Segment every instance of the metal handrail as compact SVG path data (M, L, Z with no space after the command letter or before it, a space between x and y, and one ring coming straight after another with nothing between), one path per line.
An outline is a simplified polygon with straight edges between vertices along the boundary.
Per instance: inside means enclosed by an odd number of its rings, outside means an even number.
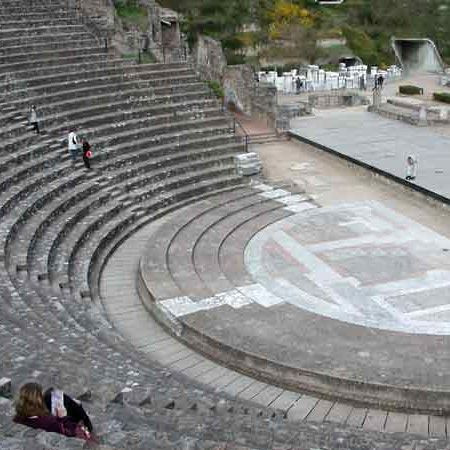
M242 130L243 133L242 138L244 146L244 150L247 154L248 151L250 136L247 132L244 127L238 119L233 115L233 133L237 138L237 131L238 129Z

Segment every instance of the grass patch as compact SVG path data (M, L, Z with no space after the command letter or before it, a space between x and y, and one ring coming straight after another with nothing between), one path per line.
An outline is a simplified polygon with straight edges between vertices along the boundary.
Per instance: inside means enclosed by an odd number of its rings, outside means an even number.
M450 93L446 92L443 92L439 93L433 93L433 99L437 101L446 103L450 104Z

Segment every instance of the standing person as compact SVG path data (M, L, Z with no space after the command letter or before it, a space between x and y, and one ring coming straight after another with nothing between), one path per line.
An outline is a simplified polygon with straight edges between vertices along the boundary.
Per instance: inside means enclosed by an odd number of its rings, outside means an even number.
M72 160L72 164L76 163L77 156L80 146L80 144L79 139L75 131L75 129L71 129L71 130L68 135L68 149Z
M382 74L380 74L378 78L378 85L380 90L382 89L384 81L384 78Z
M296 93L299 94L303 85L302 81L299 76L298 78L297 76L296 81Z
M409 155L407 158L406 163L406 180L411 181L415 180L416 176L417 176L418 162L417 158L413 155Z
M82 151L83 161L85 165L85 167L89 170L91 169L90 162L90 158L92 157L92 153L91 146L85 137L82 141L83 142L82 147Z
M37 111L35 105L31 105L30 109L29 120L30 124L33 126L33 130L37 133L35 134L40 134L39 124Z
M17 423L33 428L56 433L62 434L69 437L76 437L89 442L94 442L97 440L91 436L92 429L92 425L87 415L82 407L69 397L59 391L63 395L64 405L60 405L56 409L52 403L54 397L52 394L53 390L48 390L49 401L51 405L49 409L40 384L32 382L24 385L20 388L19 395L15 405L16 414L13 420ZM50 409L54 410L55 414L50 413Z

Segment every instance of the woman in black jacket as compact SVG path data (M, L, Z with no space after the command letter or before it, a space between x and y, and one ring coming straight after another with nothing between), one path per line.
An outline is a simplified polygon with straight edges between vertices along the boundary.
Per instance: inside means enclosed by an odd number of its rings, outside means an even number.
M83 161L85 165L85 167L89 170L91 169L90 162L90 158L92 157L92 153L91 146L87 140L88 139L83 139L82 144L82 149Z

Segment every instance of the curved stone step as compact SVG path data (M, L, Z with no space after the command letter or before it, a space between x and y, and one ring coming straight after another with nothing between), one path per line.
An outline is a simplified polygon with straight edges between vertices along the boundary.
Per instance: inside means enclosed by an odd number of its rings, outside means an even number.
M199 360L196 364L185 367L176 364L180 361L188 360L190 350L179 349L179 343L168 335L151 318L143 317L144 312L139 298L134 290L134 277L124 276L125 282L119 285L115 281L118 273L134 275L143 247L154 249L158 233L155 234L155 226L150 225L137 232L124 243L109 260L103 274L101 296L108 316L123 334L149 357L171 367L179 367L182 374L205 383L213 388L232 392L240 398L248 399L266 406L278 406L285 410L290 420L301 420L317 422L346 423L368 430L376 428L381 431L406 431L409 415L356 408L344 403L335 403L313 398L307 395L287 391L253 380L248 380L237 372L234 376L230 370L219 366L212 362ZM202 206L195 204L176 215L181 218L180 227L185 222L184 217L201 213ZM439 423L440 417L417 416L411 415L411 423L435 422ZM175 218L171 220L162 219L160 230L177 222ZM167 353L167 348L173 348L179 358L171 358L171 352ZM204 202L204 212L211 208L211 203ZM215 204L224 204L227 200L219 199ZM441 432L441 436L445 436L445 426ZM413 432L418 429L413 427L408 430Z
M135 86L136 82L128 83L128 89L121 90L117 92L111 90L101 95L88 95L78 98L74 96L63 101L55 101L47 106L44 104L40 110L43 114L60 112L69 109L75 109L84 106L95 104L107 103L121 99L128 99L129 102L150 101L156 103L166 103L170 98L179 93L181 98L185 97L186 99L210 96L210 92L200 83L196 83L192 86L188 85L184 86L167 86L154 88L154 93L149 93L145 87L139 88ZM21 99L9 101L9 104L19 108L29 104L29 102L33 102L38 103L39 97L36 98L29 98L26 100ZM81 94L82 92L73 91L72 94ZM70 95L65 92L65 96ZM112 89L115 85L110 86Z
M22 53L26 54L31 53L35 53L56 50L62 48L66 48L69 41L71 48L95 47L99 45L97 43L91 36L87 35L85 37L81 36L74 38L67 42L53 41L46 43L37 43L33 42L19 45L8 45L8 47L4 41L2 46L0 49L0 55L6 57L9 55L14 55Z
M190 166L181 165L177 168L172 169L170 174L165 175L165 169L153 174L148 174L139 181L133 180L127 189L133 193L132 189L137 187L152 186L136 197L127 204L126 208L130 208L132 204L139 204L145 197L157 195L160 192L170 192L170 190L192 183L198 183L204 179L213 178L215 176L227 174L227 168L211 169L205 169L210 163L198 163ZM84 238L87 233L85 229L88 223L92 224L88 226L91 230L102 223L103 219L99 217L99 210L96 210L84 217L83 222L83 228L73 228L68 232L63 228L54 241L50 250L48 261L49 273L49 277L51 281L56 280L61 274L65 273L70 260L69 249L72 255L76 246L66 247L65 252L58 248L63 237L66 242L70 233L70 240L82 244ZM120 212L124 204L120 204L112 207L107 204L102 208L110 218ZM151 184L157 182L163 174L166 179L155 186ZM78 237L74 237L73 231L74 231ZM52 274L58 274L56 277Z
M35 72L39 71L40 73L49 71L51 67L59 67L60 69L68 65L77 64L86 64L86 55L78 55L76 56L42 59L34 61L25 61L8 64L3 64L0 67L0 74L11 73L11 72L15 75L19 72L31 70ZM109 59L109 55L105 53L104 49L99 48L97 53L91 53L89 56L90 65Z
M63 25L43 26L35 27L28 29L27 27L23 28L16 28L6 29L2 27L0 30L0 41L5 38L9 38L21 35L26 35L33 36L41 34L52 33L56 34L64 31L74 33L78 32L82 33L86 31L84 26L77 23L73 25Z
M85 279L78 279L78 285L81 286L87 282L91 293L91 298L98 299L99 277L104 265L112 252L116 249L118 245L142 227L160 217L166 214L177 210L182 206L189 205L197 201L212 195L216 192L234 190L245 184L241 176L232 175L220 175L212 179L206 179L197 182L193 185L187 185L172 189L168 193L156 198L144 194L140 200L139 212L134 216L132 221L128 223L126 228L117 227L110 230L108 234L102 236L101 246L97 247L85 260L89 260ZM131 211L136 212L136 207Z
M214 101L208 102L215 108L201 108L202 105L208 105L207 101L202 102L198 101L197 103L191 102L185 102L181 104L170 106L151 105L138 108L130 106L128 102L124 102L124 107L129 109L118 109L106 114L91 115L87 115L81 120L75 122L71 122L61 114L53 115L45 118L41 116L40 124L41 132L45 134L56 135L60 133L66 133L68 129L72 126L79 128L84 124L91 129L95 126L98 131L107 124L115 130L118 128L113 125L120 122L121 127L125 127L134 120L146 120L149 124L157 124L166 122L170 119L172 121L178 121L189 114L191 119L220 114L224 118L224 114L219 109ZM28 138L29 134L25 136L26 131L33 131L29 129L28 118L24 117L19 120L15 120L13 124L4 128L0 135L3 139L5 148L17 147L23 139ZM87 112L92 114L93 109L87 109ZM166 114L169 109L170 113Z
M75 71L68 69L67 71L53 73L31 77L20 77L20 79L28 87L43 88L53 86L60 83L81 81L102 77L123 77L128 79L132 79L142 73L149 77L160 78L167 78L175 74L182 75L187 75L192 74L192 69L185 67L161 67L156 64L142 64L138 65L127 60L111 60L102 67L91 67L88 65L83 65Z

